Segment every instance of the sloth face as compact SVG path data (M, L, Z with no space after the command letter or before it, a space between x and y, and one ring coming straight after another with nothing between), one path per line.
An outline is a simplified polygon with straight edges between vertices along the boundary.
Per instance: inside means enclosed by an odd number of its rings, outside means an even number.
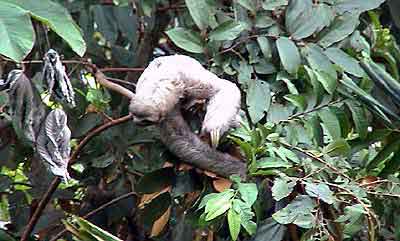
M133 98L130 103L129 108L130 113L132 113L134 122L139 125L149 125L158 123L161 119L161 117L158 110L154 108L154 106L147 104L144 102L138 99Z

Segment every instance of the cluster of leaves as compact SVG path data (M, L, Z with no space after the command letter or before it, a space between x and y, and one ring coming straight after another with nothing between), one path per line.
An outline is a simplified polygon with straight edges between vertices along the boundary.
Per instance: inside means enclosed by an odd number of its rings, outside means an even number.
M80 240L118 240L104 229L124 240L133 237L157 236L159 240L199 240L206 233L209 239L270 240L279 241L289 237L293 240L341 240L368 235L369 240L398 238L400 224L396 219L398 204L393 198L400 198L399 161L398 107L399 99L398 68L400 61L400 51L390 31L380 24L379 8L385 0L243 0L225 1L193 0L177 1L155 0L132 1L135 12L127 1L105 1L104 5L93 1L61 1L66 8L52 1L7 0L0 3L0 23L8 40L0 48L6 70L13 64L8 60L21 61L28 55L39 60L50 46L66 56L73 56L71 49L81 57L88 46L85 56L99 67L144 67L150 59L144 56L184 53L193 56L217 74L238 84L243 92L243 125L229 135L226 141L239 147L244 161L248 164L249 180L225 180L184 165L164 164L174 159L160 143L157 130L137 127L132 123L124 123L101 132L82 149L71 174L77 181L60 187L46 208L34 231L42 239L48 239L64 227ZM5 222L5 232L0 233L7 241L19 236L52 177L38 163L36 155L32 149L21 144L23 136L18 133L18 126L28 130L33 123L13 110L14 106L27 106L26 110L32 109L31 82L45 96L45 89L39 81L42 69L27 61L23 63L34 77L17 82L22 85L30 82L25 89L28 97L21 100L0 95L0 104L10 111L1 113L0 127L1 186L0 219ZM84 72L84 66L70 66L63 73L68 74L76 93L76 107L63 106L68 116L72 149L96 127L127 113L127 102L95 84L91 73ZM104 206L102 211L91 214L89 222L77 217L66 219L66 214L83 215L108 202L134 191L135 197ZM109 75L110 79L135 78L120 71ZM288 223L296 229L286 233ZM82 36L71 15L82 29ZM120 81L127 88L132 83ZM61 219L68 220L61 225Z

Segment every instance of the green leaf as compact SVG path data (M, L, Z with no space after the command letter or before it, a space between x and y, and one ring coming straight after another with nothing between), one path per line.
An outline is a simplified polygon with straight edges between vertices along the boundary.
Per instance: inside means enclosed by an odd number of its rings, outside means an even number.
M307 8L296 20L295 26L292 33L291 37L295 39L301 39L306 38L320 31L325 27L330 25L330 24L334 18L334 14L333 10L330 6L320 3L322 4L316 4L311 7Z
M207 0L185 0L186 6L188 7L190 14L198 28L202 30L205 30L209 25L209 15L211 11L210 7L209 6L206 1Z
M276 42L277 47L282 64L288 73L292 74L296 74L299 67L301 63L300 55L297 47L294 42L289 39L285 37L280 37Z
M238 0L237 2L242 6L247 9L251 11L253 13L257 12L256 11L256 8L257 4L252 0Z
M268 110L271 102L271 97L269 84L267 82L256 79L257 80L250 80L249 85L247 92L246 101L247 104L250 117L253 123L256 123L260 121L264 116L264 112Z
M320 38L319 43L322 47L328 47L337 42L342 40L354 32L359 23L358 15L355 15L347 13L343 15L336 18L332 24L328 27L327 31L326 31L322 33Z
M285 21L285 26L289 33L294 33L300 26L301 25L299 19L301 19L303 14L304 13L308 11L312 8L313 4L312 0L305 0L301 1L290 1L290 2L286 10Z
M397 138L393 141L388 144L366 165L366 170L369 171L379 166L383 163L387 161L393 154L393 153L397 153L400 149L400 139L398 135L397 134Z
M260 36L262 37L257 37L257 41L260 47L261 51L266 59L270 60L272 57L272 49L271 44L268 38L266 37L264 37Z
M337 2L335 7L337 12L341 14L345 12L359 13L370 10L374 9L380 6L386 0L342 0Z
M325 53L331 61L337 65L341 68L346 72L351 74L357 77L361 77L365 76L365 72L364 71L359 64L357 60L356 60L340 49L335 47L332 47L325 50Z
M241 218L239 214L237 213L232 209L232 208L228 210L227 217L229 228L230 234L233 241L237 240L240 231L241 225Z
M333 193L329 188L329 186L323 183L313 184L315 183L310 183L306 182L306 187L305 189L307 193L309 196L318 198L328 204L333 204L334 200Z
M300 227L305 228L312 228L315 222L312 213L315 207L314 201L308 196L304 195L301 195L296 197L293 201L284 208L280 210L272 215L273 219L282 224L288 224L292 223Z
M74 221L80 226L79 229L80 231L83 230L87 232L96 240L118 241L122 241L122 240L115 236L102 229L91 223L80 217L74 217Z
M48 0L43 0L39 1L33 0L4 0L1 2L8 2L17 5L21 8L29 12L32 17L48 26L56 33L67 42L72 49L76 53L80 56L83 56L86 51L86 44L83 39L82 34L78 26L76 25L68 11L61 5L55 2ZM23 25L18 26L22 27Z
M256 184L252 183L239 183L238 186L238 190L241 195L241 197L246 203L249 207L251 207L257 199L258 191Z
M290 102L295 106L299 108L300 111L304 111L304 110L306 106L306 101L304 96L300 95L289 94L284 96L284 98Z
M296 181L293 181L289 179L280 177L282 178L276 178L274 181L274 183L272 189L272 194L273 198L277 201L279 201L284 198L289 196L292 193L293 189L296 185Z
M203 43L199 34L193 31L178 27L177 28L171 29L167 31L166 32L166 33L171 40L179 47L189 52L194 53L203 53L203 47L204 47Z
M339 120L333 112L327 108L323 109L321 109L318 113L319 116L324 126L327 130L334 141L335 140L341 138L341 128Z
M257 161L257 165L256 163L257 168L263 169L272 168L285 168L292 167L292 164L285 160L272 157L265 157L258 160Z
M309 118L309 119L303 121L307 130L310 134L313 139L314 143L318 146L322 146L323 144L323 132L322 128L320 124L320 121L317 115L314 115Z
M322 48L315 44L311 43L309 43L303 48L302 49L303 55L307 60L307 61L312 69L321 72L319 73L324 72L330 75L336 82L337 76L337 74L335 69L333 65L329 59L325 54Z
M244 30L244 27L239 23L233 20L229 20L225 22L224 22L211 31L209 35L209 39L212 40L216 41L233 40L238 37L240 33Z
M324 152L330 155L331 156L340 156L338 155L347 156L350 152L351 148L347 141L344 139L340 138L335 140L330 143L325 147L324 148Z
M288 0L264 0L262 5L263 9L268 10L274 10L279 7L284 6L286 6L288 4Z
M329 94L333 94L336 89L337 85L337 82L335 78L325 72L316 70L315 69L314 73L317 80L321 83L324 88Z
M0 54L8 57L18 62L22 61L29 53L33 47L34 43L35 36L30 17L27 11L13 4L3 2L0 6L0 35L2 40L0 42Z
M279 157L286 161L289 160L295 163L300 163L300 161L297 155L292 151L288 149L283 147L284 146L280 146L280 147L274 150Z
M347 101L345 102L349 109L350 109L355 126L356 131L359 135L360 139L362 139L362 140L366 138L368 133L368 123L366 114L364 108L358 103L354 101Z
M207 214L205 218L206 221L209 221L223 214L228 210L231 208L232 202L231 198L232 198L234 194L232 190L228 190L226 191L225 191L219 195L217 195L211 199L206 203L205 209L205 213L207 213Z

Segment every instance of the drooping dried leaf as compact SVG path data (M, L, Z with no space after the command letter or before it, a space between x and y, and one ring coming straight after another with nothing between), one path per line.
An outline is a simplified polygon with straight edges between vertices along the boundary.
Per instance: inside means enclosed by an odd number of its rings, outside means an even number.
M65 68L62 64L59 54L55 50L51 49L45 54L44 60L43 75L43 81L49 91L49 95L53 97L58 103L63 101L70 105L70 106L75 107L74 92L69 78L66 73Z
M41 128L37 139L37 143L36 147L39 154L42 159L54 175L63 177L66 182L69 178L69 175L67 169L70 152L70 147L69 143L71 134L71 132L67 125L67 117L64 111L60 109L54 109L47 115L46 119Z
M232 185L232 181L229 180L224 178L217 178L217 179L213 181L213 186L218 192L222 192L227 189L231 187Z
M15 131L20 139L27 141L29 145L33 145L36 139L37 134L39 131L40 125L45 116L45 110L37 91L32 85L30 81L23 72L22 70L12 70L8 75L7 80L0 83L0 90L6 90L8 94L9 98L10 114Z

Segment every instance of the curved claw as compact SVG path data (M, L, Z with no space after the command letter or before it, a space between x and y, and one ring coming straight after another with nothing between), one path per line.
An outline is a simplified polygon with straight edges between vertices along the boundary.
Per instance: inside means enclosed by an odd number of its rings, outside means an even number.
M220 131L217 129L213 129L215 130L211 130L210 134L211 140L211 144L212 148L216 149L219 143L220 135Z

